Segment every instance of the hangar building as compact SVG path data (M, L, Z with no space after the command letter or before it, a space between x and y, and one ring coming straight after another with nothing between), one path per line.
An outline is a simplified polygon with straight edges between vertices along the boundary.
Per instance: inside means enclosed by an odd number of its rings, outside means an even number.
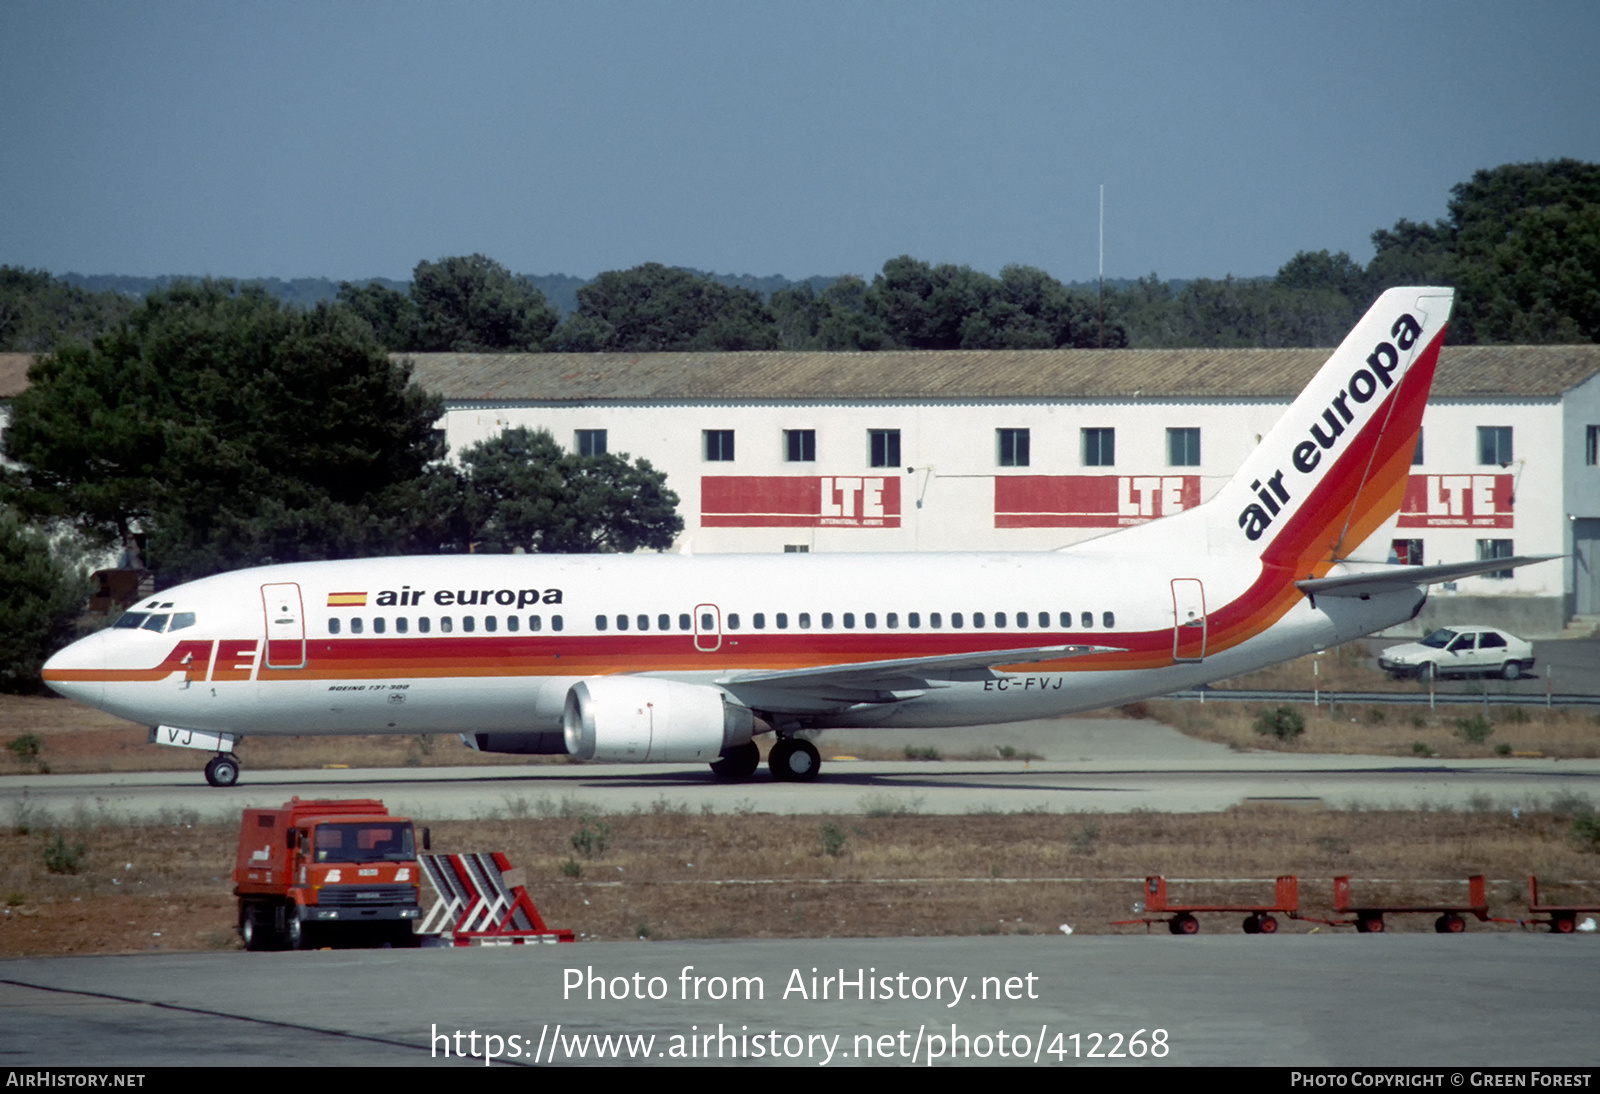
M1050 550L1193 506L1215 493L1328 357L1328 349L1193 349L830 353L412 354L417 380L446 401L444 428L453 453L513 427L544 429L576 452L641 456L666 474L687 527L677 546L694 552ZM1444 563L1525 554L1560 554L1564 560L1437 587L1411 634L1441 623L1486 622L1529 636L1559 635L1569 618L1600 613L1600 345L1444 348L1401 513L1364 547L1363 557Z

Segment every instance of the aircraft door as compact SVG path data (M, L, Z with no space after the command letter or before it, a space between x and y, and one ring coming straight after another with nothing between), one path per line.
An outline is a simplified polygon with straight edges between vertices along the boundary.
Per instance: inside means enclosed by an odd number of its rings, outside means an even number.
M694 625L695 647L698 652L714 652L720 649L722 641L720 609L716 605L708 604L699 604L694 609Z
M299 585L295 583L266 584L261 587L265 622L266 650L264 669L297 669L305 667L307 661L303 604Z
M1207 627L1203 585L1199 579L1179 578L1171 581L1174 610L1174 634L1173 657L1175 662L1197 662L1204 658L1206 649Z

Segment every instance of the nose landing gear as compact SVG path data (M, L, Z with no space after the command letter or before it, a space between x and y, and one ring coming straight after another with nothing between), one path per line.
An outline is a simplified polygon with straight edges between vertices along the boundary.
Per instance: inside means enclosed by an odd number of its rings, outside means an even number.
M205 776L209 784L215 787L229 787L236 784L240 775L241 765L239 759L231 753L221 753L209 761L205 768Z

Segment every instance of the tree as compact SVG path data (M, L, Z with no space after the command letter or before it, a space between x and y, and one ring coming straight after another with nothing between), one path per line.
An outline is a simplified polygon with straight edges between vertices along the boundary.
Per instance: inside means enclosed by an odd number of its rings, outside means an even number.
M556 330L552 347L566 352L603 352L718 351L776 349L779 343L776 322L757 293L746 289L726 286L683 270L648 263L629 270L605 272L577 291L578 311Z
M371 326L378 340L390 351L403 353L420 350L420 311L410 296L375 282L358 285L349 281L340 283L337 298Z
M526 276L512 275L504 266L480 254L444 258L435 263L421 262L414 269L411 294L418 313L416 348L423 351L468 352L541 351L556 325L560 315Z
M46 352L59 342L75 340L85 341L114 326L134 308L136 300L121 293L112 291L93 293L58 280L45 271L0 265L0 352Z
M867 285L861 277L845 275L837 278L819 293L808 281L773 292L767 304L777 323L780 345L785 349L811 351L868 351L893 348L896 343L883 320L866 312Z
M0 692L29 692L41 689L40 671L45 659L73 636L75 621L88 596L87 576L64 547L40 530L26 526L14 511L0 511L0 616L6 623L0 630Z
M67 519L103 541L127 540L136 528L147 532L147 559L166 582L262 563L390 553L412 540L418 517L406 508L420 496L415 482L444 449L433 429L443 405L409 382L409 371L392 363L367 326L343 306L320 305L308 311L284 305L258 288L239 289L230 281L202 281L151 294L122 326L89 345L65 346L30 369L30 387L15 399L5 452L24 467L7 481L10 497L30 513Z
M467 506L473 541L479 550L506 552L519 547L532 552L559 553L629 552L643 548L665 550L685 525L675 510L680 499L666 487L665 476L643 459L631 463L621 454L586 457L563 451L548 432L516 428L467 449L459 457L467 483Z

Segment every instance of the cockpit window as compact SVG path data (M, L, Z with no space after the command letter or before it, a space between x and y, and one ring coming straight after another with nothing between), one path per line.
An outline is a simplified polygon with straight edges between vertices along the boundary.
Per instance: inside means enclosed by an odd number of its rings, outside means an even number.
M138 629L148 617L148 613L136 612L125 612L112 627L122 629Z
M143 625L143 629L150 630L158 633L164 631L171 616L166 613L157 613L149 616Z
M171 623L168 629L170 632L188 628L194 626L196 622L196 613L190 612L181 612L173 614Z

